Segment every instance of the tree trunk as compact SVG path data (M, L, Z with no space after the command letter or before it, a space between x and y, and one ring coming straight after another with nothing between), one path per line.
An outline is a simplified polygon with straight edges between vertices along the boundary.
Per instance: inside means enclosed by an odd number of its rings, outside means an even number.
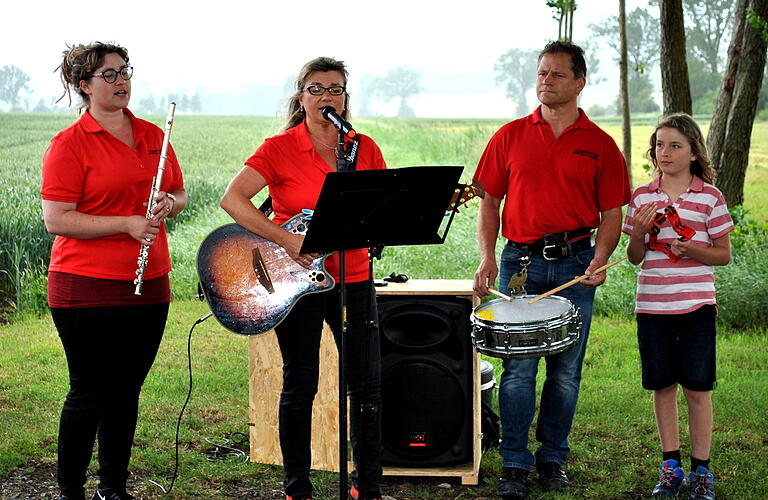
M740 56L736 72L732 99L725 128L724 139L718 159L719 165L716 185L722 191L729 206L743 205L743 191L751 139L751 133L764 72L768 42L757 29L745 22L742 37ZM768 0L747 0L747 6L763 19L768 19ZM736 17L742 16L744 12L737 12Z
M707 138L707 147L713 167L718 175L722 162L723 149L736 78L737 71L740 61L746 18L746 12L747 0L737 0L738 2L734 11L734 19L733 32L728 52L728 61L725 69L723 83L720 89L713 114Z
M618 18L620 34L620 96L622 115L622 134L623 142L622 149L626 162L630 185L633 186L632 177L631 154L631 127L629 97L628 86L628 64L626 22L626 11L625 0L619 0L619 18Z
M661 49L660 60L662 82L664 115L674 112L692 113L692 106L686 57L686 46L682 0L660 0L660 13L661 35L660 45Z

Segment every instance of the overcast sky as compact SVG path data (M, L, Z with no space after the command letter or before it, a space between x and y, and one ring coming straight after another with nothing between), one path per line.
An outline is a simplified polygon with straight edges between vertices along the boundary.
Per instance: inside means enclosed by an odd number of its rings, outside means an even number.
M380 77L396 66L411 66L422 73L423 94L409 102L418 117L514 117L515 106L495 83L494 63L509 48L538 49L557 36L557 24L544 0L484 0L456 2L431 0L335 1L280 0L240 2L225 0L202 2L166 0L119 2L80 2L13 0L0 7L4 23L0 35L0 66L15 64L31 77L30 87L36 90L33 106L41 96L48 100L62 91L55 69L67 44L95 41L114 41L126 47L135 70L132 99L137 102L145 92L160 95L182 88L238 94L249 86L258 84L282 88L289 76L293 76L305 62L321 54L345 60L350 72L350 90L354 100L355 84L365 73ZM578 41L591 37L587 24L600 22L618 12L618 1L579 0L574 20L574 38ZM617 94L617 72L611 49L604 49L599 75L608 81L585 89L582 106L611 103ZM646 1L628 0L627 10L648 5ZM381 109L384 114L394 114L394 110Z

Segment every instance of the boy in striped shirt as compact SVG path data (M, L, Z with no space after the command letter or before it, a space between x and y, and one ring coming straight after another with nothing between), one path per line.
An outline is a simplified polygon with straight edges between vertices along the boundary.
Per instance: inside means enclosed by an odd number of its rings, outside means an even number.
M712 185L713 175L700 129L690 115L679 113L666 116L660 121L650 139L648 154L654 167L654 181L634 191L622 230L630 236L627 253L632 264L643 264L638 276L636 308L643 388L654 391L654 410L663 452L660 481L653 490L652 498L673 498L685 486L685 474L681 465L677 403L677 385L682 386L688 407L691 447L690 500L715 500L713 476L709 471L709 464L713 417L711 393L715 383L716 304L713 266L729 264L731 257L729 236L733 223L721 192Z

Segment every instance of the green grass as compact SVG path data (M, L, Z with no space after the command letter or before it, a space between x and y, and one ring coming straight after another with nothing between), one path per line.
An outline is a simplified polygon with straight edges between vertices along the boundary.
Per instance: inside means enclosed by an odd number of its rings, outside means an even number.
M39 196L41 158L52 136L73 121L74 115L53 115L0 113L0 244L0 316L21 317L38 315L46 310L45 272L52 237L47 234L42 223ZM175 269L171 277L174 296L180 299L191 298L196 292L195 258L198 245L208 232L230 219L218 206L218 201L228 182L262 141L280 128L279 119L263 117L220 117L180 115L176 120L172 141L182 164L190 200L187 209L176 219L169 222L172 257ZM465 167L462 179L469 180L488 140L504 120L452 119L356 119L356 128L376 139L390 167L426 165L461 165ZM382 275L404 272L419 278L471 278L478 262L475 231L476 205L472 205L456 217L448 239L443 246L387 248L378 269ZM758 294L756 298L745 283L766 278L766 252L757 247L746 260L737 256L743 242L735 241L736 262L717 272L719 281L728 292L722 296L733 325L748 325L768 314L742 314L766 296ZM768 124L756 123L753 133L753 145L745 190L747 221L757 222L760 232L768 223L768 136ZM607 314L627 315L632 311L634 270L623 264L624 270L613 269L612 273L623 277L605 302ZM649 180L644 153L653 122L643 119L633 129L633 178L636 186ZM607 120L605 129L620 142L620 125ZM159 124L163 116L148 117ZM753 231L745 237L754 239ZM257 203L266 195L258 195ZM617 255L624 251L620 245Z
M568 499L591 499L642 498L654 484L660 455L649 392L642 390L633 321L597 317L594 323L584 369L581 396L570 440L572 448L568 471L576 486L569 494L546 495L535 489L531 498ZM234 483L265 490L280 491L281 468L249 463L233 457L219 462L208 462L209 440L221 443L233 432L248 432L247 339L227 331L211 320L197 326L191 341L195 388L181 426L181 470L171 498L217 498ZM0 478L33 461L54 464L58 413L67 389L66 362L54 327L48 317L30 319L0 328L0 464ZM718 497L726 499L768 499L768 481L760 472L768 458L764 440L768 432L768 330L753 330L740 334L730 331L721 332L718 348L718 386L713 396L716 410L712 466L718 477ZM202 302L174 302L160 352L144 387L131 469L139 484L139 498L157 498L160 490L147 482L152 479L167 487L173 468L176 418L187 394L187 338L190 325L208 310ZM460 486L456 479L434 478L421 479L387 478L385 491L398 499L423 498L479 498L492 496L501 464L498 453L492 450L482 456L480 484L476 487ZM334 499L336 475L317 472L313 477L319 492L318 499ZM685 428L688 415L681 397L682 452L690 449ZM495 366L499 381L500 360L488 358ZM450 483L451 489L437 487L442 483Z

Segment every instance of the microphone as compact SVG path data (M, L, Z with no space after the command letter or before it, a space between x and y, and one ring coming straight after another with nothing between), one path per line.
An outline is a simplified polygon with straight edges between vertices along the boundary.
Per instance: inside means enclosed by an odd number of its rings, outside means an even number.
M350 123L345 120L337 113L335 108L331 106L326 106L321 109L322 115L325 119L331 122L337 129L339 131L347 135L350 139L355 137L356 133Z

